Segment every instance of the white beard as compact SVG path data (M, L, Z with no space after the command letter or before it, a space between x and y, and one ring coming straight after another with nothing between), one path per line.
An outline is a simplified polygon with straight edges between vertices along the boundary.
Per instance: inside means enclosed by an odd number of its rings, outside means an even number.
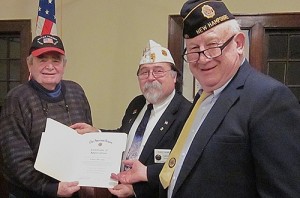
M160 99L162 95L162 86L159 82L155 81L154 80L151 84L150 82L145 83L144 87L143 88L143 94L146 99L149 103L156 104Z

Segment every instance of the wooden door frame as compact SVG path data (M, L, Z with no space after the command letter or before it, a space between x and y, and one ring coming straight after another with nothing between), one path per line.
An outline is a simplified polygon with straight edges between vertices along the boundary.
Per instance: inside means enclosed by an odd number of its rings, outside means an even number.
M0 33L15 33L20 35L20 50L21 66L20 75L21 83L25 82L29 79L28 78L29 73L27 67L26 58L28 55L30 46L31 46L32 37L31 28L31 20L27 19L23 19L25 20L0 20Z
M28 75L29 73L27 67L26 58L28 55L29 50L31 43L32 36L31 29L31 20L0 20L0 33L9 34L16 34L20 35L20 57L21 61L20 76L21 83L27 81L28 79ZM0 169L0 194L4 197L8 197L8 187L3 177L2 172ZM2 162L2 157L0 157L0 167Z

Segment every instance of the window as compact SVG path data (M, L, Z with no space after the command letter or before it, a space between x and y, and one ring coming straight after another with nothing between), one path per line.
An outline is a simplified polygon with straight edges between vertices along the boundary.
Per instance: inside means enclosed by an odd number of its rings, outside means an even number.
M0 111L3 104L6 95L9 90L21 83L25 82L28 78L28 72L27 68L26 59L31 42L31 24L30 20L0 20Z
M272 30L268 30L266 33L266 38L269 44L267 50L268 51L267 56L267 64L266 73L276 79L280 81L289 87L293 93L297 96L300 102L300 80L299 76L300 72L300 50L299 46L300 40L300 31L289 30L283 31Z

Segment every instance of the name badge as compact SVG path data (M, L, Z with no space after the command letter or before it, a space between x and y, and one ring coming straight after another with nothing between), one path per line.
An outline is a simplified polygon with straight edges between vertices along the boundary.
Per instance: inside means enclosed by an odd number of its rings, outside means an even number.
M167 160L171 151L171 149L154 149L154 162L157 163L165 163Z

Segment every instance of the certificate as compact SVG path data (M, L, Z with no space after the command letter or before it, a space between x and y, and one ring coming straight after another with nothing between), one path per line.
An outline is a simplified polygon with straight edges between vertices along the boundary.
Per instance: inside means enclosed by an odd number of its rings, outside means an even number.
M79 181L79 186L91 186L96 187L111 188L118 184L118 182L110 178L111 173L115 173L120 171L122 155L126 147L127 134L123 133L100 132L94 133L79 134L74 130L52 119L48 118L47 120L45 132L43 132L37 157L35 164L35 169L60 181L70 182L73 181Z

